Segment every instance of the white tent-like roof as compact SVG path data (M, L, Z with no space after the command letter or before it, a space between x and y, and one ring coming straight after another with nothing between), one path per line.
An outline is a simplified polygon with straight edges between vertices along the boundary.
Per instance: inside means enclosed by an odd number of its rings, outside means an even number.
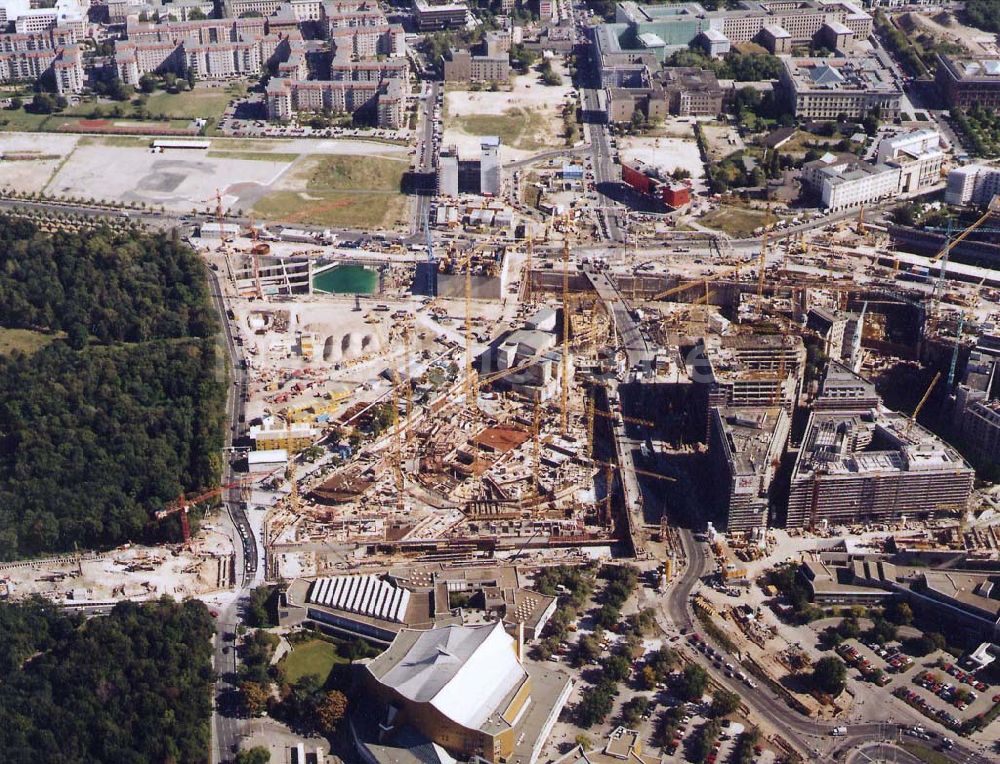
M369 669L380 681L414 702L429 703L450 719L470 729L479 729L493 714L504 711L498 706L508 694L524 680L526 673L516 657L512 637L506 633L501 622L472 627L454 625L420 632L407 630L400 632L389 649L369 664Z

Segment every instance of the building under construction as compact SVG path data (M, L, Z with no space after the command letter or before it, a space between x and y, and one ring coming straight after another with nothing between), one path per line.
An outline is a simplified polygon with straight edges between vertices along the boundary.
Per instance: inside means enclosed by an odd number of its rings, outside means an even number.
M973 487L975 472L956 450L906 416L881 408L863 411L815 411L811 414L791 479L787 521L787 527L812 528L828 523L836 525L932 518L939 515L964 511Z
M730 409L717 407L712 410L709 454L712 462L712 473L720 478L715 485L722 527L729 532L749 532L756 528L767 528L772 480L779 466L789 436L790 418L785 408L775 407L758 409L748 408Z

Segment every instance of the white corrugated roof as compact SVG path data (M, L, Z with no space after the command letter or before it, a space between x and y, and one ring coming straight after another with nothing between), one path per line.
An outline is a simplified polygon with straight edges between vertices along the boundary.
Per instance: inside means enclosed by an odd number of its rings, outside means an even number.
M311 586L307 598L307 602L358 614L403 623L411 593L408 590L371 575L363 576L343 576L316 579Z

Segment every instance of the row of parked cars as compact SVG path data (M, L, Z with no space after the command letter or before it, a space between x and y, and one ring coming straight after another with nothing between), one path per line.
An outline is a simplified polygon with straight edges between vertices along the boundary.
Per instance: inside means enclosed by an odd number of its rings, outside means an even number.
M928 672L917 677L915 681L919 686L923 687L954 706L961 711L965 710L969 704L975 701L978 697L974 690L969 690L965 693L960 693L954 684L936 681L933 673Z
M958 681L969 685L979 692L985 692L989 688L986 684L979 680L977 680L973 674L962 670L957 666L950 663L946 663L943 668L947 673L955 677Z
M961 721L950 712L943 709L936 709L930 706L928 702L917 693L904 687L898 687L894 692L895 695L913 707L922 712L925 716L936 719L949 728L956 729L960 727Z

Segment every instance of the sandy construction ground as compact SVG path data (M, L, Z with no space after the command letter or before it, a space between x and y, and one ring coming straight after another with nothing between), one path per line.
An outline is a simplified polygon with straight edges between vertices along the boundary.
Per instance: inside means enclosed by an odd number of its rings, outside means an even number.
M64 157L73 151L78 141L78 136L68 135L47 135L44 140L40 140L37 134L5 133L0 135L0 187L29 192L41 192Z
M220 158L210 158L204 150L179 150L153 154L149 149L100 146L78 146L46 186L47 193L87 198L91 196L128 202L139 202L179 211L187 211L212 205L217 192L223 195L230 206L240 207L245 197L251 194L254 186L265 187L274 184L292 162ZM114 172L107 171L114 165Z
M951 13L942 11L934 14L907 12L900 16L899 23L903 30L910 34L929 33L938 40L950 42L965 46L974 55L980 54L993 55L1000 54L1000 46L995 35L980 29L964 25Z
M217 192L222 195L225 206L247 209L274 187L296 161L308 155L385 156L407 160L407 147L373 141L292 139L277 141L230 139L213 139L209 149L178 149L154 154L148 146L149 138L113 136L103 137L29 133L5 133L0 136L0 152L5 158L0 160L0 187L29 192L43 191L53 195L162 206L179 213L214 205Z
M632 137L620 139L620 152L624 161L638 159L650 165L657 167L666 174L672 173L675 169L682 168L690 172L695 191L702 191L705 186L705 174L699 151L694 139Z
M514 77L510 90L497 92L457 90L445 93L445 129L443 139L443 145L456 145L461 155L472 157L478 154L481 136L498 134L503 144L502 160L506 161L522 159L539 152L563 147L561 110L564 103L575 96L568 73L561 63L555 60L552 67L562 76L564 84L557 86L545 86L536 72Z

